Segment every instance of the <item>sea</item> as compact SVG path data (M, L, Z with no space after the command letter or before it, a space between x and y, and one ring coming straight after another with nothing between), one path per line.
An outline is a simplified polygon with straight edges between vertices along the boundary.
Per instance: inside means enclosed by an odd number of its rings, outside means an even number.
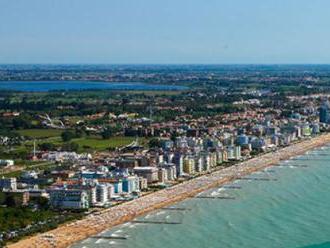
M307 248L330 247L330 146L325 146L316 150L312 150L301 156L297 157L248 176L249 180L238 180L224 186L203 192L201 196L211 196L216 198L191 198L170 207L175 208L182 208L177 210L169 210L161 209L136 219L143 221L163 222L163 224L144 223L140 224L130 222L100 233L98 238L89 238L71 246L75 248L103 248L107 247L138 248L154 247L161 248L229 248L254 247L259 248L302 247ZM235 199L217 199L218 196L229 196ZM125 239L109 239L109 237L120 237ZM180 224L169 224L175 222Z
M0 90L18 91L27 92L41 92L56 91L89 90L130 90L151 91L149 90L158 91L164 91L187 90L189 87L179 85L165 84L149 84L137 82L104 82L82 81L0 81Z

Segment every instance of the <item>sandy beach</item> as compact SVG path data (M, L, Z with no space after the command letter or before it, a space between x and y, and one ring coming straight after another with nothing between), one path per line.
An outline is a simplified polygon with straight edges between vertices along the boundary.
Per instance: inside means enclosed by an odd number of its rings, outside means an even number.
M156 209L170 205L193 196L208 189L219 186L226 183L254 172L279 163L282 160L286 160L299 155L303 154L309 150L322 146L330 142L330 134L326 134L280 149L275 152L265 154L261 156L242 162L230 167L216 171L210 174L201 176L169 188L153 193L132 201L125 203L86 217L82 220L63 225L51 231L24 239L14 244L7 246L12 248L53 247L59 247L57 248L67 247L76 242L97 234L105 230L115 226L132 220L136 217L147 213Z

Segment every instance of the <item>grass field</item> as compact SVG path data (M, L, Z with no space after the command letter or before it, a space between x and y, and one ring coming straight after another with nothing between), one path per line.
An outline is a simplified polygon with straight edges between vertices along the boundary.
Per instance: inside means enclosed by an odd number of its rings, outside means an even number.
M23 172L22 170L18 170L16 171L9 172L7 173L2 173L4 174L0 173L1 178L2 177L8 178L15 177L20 177Z
M86 138L77 139L73 139L72 141L78 144L79 144L80 150L85 150L89 148L95 150L100 151L105 150L109 148L113 148L125 146L129 144L135 140L135 138L133 137L114 137L107 140L95 137L94 138L90 137L86 137Z
M18 132L19 134L27 137L39 139L40 138L44 138L55 137L60 136L63 131L64 130L52 129L25 129L23 130L19 130Z
M162 91L141 91L135 90L137 91L117 91L119 92L128 94L132 95L137 94L143 94L148 96L167 95L169 96L174 95L178 95L182 93L183 92L185 91L176 90L178 91L164 91L166 90Z
M79 147L79 152L103 151L112 148L122 147L127 145L134 141L136 137L122 137L124 136L117 137L113 137L109 139L105 140L98 136L85 137L73 139L70 142L78 143ZM43 143L47 143L47 142L55 144L57 146L62 146L63 142L60 136L63 130L51 129L25 129L17 131L22 135L31 138L38 139L36 144ZM25 151L27 150L31 152L33 148L33 141L29 140L22 145L16 148L16 152ZM140 137L139 141L142 145L146 143L146 139Z

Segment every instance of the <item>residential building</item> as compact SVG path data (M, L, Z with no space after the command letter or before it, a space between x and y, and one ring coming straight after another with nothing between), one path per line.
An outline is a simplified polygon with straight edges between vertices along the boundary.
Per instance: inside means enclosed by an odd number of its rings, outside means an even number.
M53 189L49 190L50 199L50 203L53 208L66 209L88 209L90 205L88 194L86 190L60 188L59 188L57 189Z

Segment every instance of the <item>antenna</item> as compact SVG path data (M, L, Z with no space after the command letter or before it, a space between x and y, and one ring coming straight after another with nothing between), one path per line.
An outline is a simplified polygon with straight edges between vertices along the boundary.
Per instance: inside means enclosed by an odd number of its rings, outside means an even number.
M33 158L31 159L36 160L37 159L36 154L36 141L34 138L33 147Z
M34 158L36 155L36 142L34 138L34 143L33 154Z
M149 109L149 119L152 120L153 114L154 113L153 108L155 101L154 97L152 97L149 101L149 105L147 109L148 111Z
M148 108L149 108L149 119L152 120L153 114L153 108L151 104Z

